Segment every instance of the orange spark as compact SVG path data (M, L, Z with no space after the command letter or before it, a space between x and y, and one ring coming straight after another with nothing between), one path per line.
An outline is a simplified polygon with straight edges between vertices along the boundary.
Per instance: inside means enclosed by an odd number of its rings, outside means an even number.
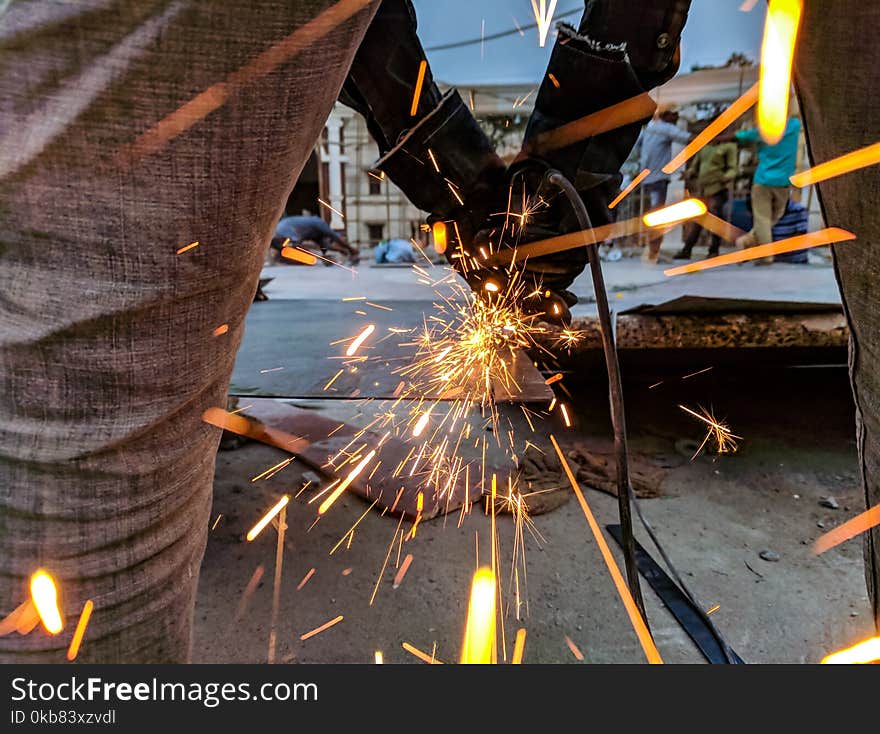
M553 84L557 89L561 86L554 74L550 73L549 72L548 77Z
M201 417L203 421L214 426L282 449L294 453L309 446L309 442L280 430L251 421L244 417L227 411L221 408L214 407L206 410Z
M254 571L242 594L236 614L236 621L241 618L247 606L248 601L250 597L256 589L264 573L263 565L261 563Z
M344 620L343 615L339 615L333 619L314 629L300 636L301 641L304 641L326 630Z
M394 578L392 586L393 589L398 589L412 562L413 558L413 554L407 554L400 568Z
M584 661L584 655L576 644L567 636L565 636L565 641L570 650L574 656L578 661Z
M364 342L375 330L375 325L370 324L365 327L349 346L346 351L346 356L353 356Z
M344 214L340 211L329 204L322 199L318 197L317 202L322 205L332 212L338 215L340 218L345 219Z
M72 661L77 657L86 628L93 610L93 600L87 600L84 605L78 622L72 639L67 652L67 660Z
M649 663L658 664L663 662L654 642L627 586L596 520L573 474L566 458L552 433L550 439L561 462L562 466L576 496L601 553L619 595Z
M376 450L371 450L328 497L323 501L318 510L319 515L323 515L341 495L363 470L370 461L376 456Z
M539 5L535 0L531 0L532 6L538 29L539 37L539 46L544 48L552 23L553 16L557 4L557 0L550 0L549 7L546 0L539 0Z
M562 373L558 373L546 379L545 382L546 385L550 385L563 379Z
M157 152L169 141L186 132L204 118L224 105L230 99L242 92L253 88L255 81L269 74L280 65L307 49L313 48L334 29L370 4L370 0L338 0L277 43L256 56L245 65L233 71L224 79L215 83L182 105L151 127L132 144L121 151L119 157L121 162L129 162Z
M477 570L473 577L460 663L465 664L488 664L493 662L496 654L496 584L494 572L488 566Z
M653 115L657 105L647 93L643 93L538 135L524 147L518 158L533 154L540 154L564 148L577 142L644 119Z
M524 647L526 639L526 628L521 628L517 630L514 643L514 648L511 660L511 664L521 664L523 659Z
M213 330L212 335L215 337L228 333L229 328L228 324L224 323L217 327Z
M179 255L196 247L201 243L199 241L195 241L187 245L180 248L175 252Z
M504 248L487 258L487 265L501 265L509 263L515 258L520 261L527 259L608 241L643 231L643 224L640 218L636 217L627 220L616 222L590 229L570 233L522 245L516 248Z
M414 426L412 433L412 436L416 438L420 436L428 424L431 414L431 409L429 408L426 412L421 415Z
M714 606L707 610L705 614L710 615L716 612L720 609L720 605L714 605Z
M645 168L639 173L628 186L624 188L612 202L608 206L609 209L613 209L637 187L650 173L650 169Z
M283 468L290 464L294 459L294 457L289 457L281 461L252 478L250 482L254 483Z
M440 174L440 169L435 156L432 150L428 147L427 152L430 160L436 172Z
M496 293L500 291L500 286L496 282L491 280L487 280L483 286L485 290L489 292Z
M30 587L31 599L39 615L40 619L46 631L53 635L60 633L63 629L64 624L58 604L58 595L57 586L52 576L44 570L40 569L33 574L30 581Z
M877 662L880 658L880 637L874 637L850 647L827 656L820 662L823 664L863 664Z
M315 573L316 570L313 566L305 575L299 583L296 588L297 591L301 590Z
M425 76L427 68L427 61L423 58L420 62L414 92L410 113L412 117L416 116Z
M390 307L372 302L368 301L365 301L365 305L382 310L388 311L392 311L394 310Z
M833 159L796 174L790 178L792 184L800 188L836 177L880 162L880 143L876 143Z
M316 264L318 260L317 256L312 253L298 247L286 246L281 249L281 256L285 259L311 266Z
M750 12L755 6L758 0L743 0L743 1L739 9L742 12Z
M758 85L755 84L734 102L701 132L697 135L662 169L664 173L671 174L684 164L710 142L753 106L755 105L758 99Z
M384 662L383 653L380 651L376 651L374 657L375 664L383 664Z
M253 541L271 521L289 502L289 495L284 495L255 525L246 535L247 541Z
M659 227L681 222L701 216L707 212L707 206L699 199L692 198L646 213L643 217L644 224L649 227Z
M329 389L342 373L343 373L344 369L340 369L325 385L323 389L325 391Z
M757 109L757 124L762 137L768 145L775 145L783 138L788 119L793 57L803 8L803 0L770 0L766 18L762 44Z
M664 270L664 276L674 276L696 272L725 265L752 260L788 252L857 239L854 234L843 229L832 227L804 235L800 235L768 244L757 246L692 263Z
M560 403L560 407L566 427L571 427L571 423L565 403Z
M0 636L4 636L15 631L21 634L27 634L39 623L40 619L32 600L28 598L7 616L0 621Z
M431 664L443 664L441 661L432 656L425 653L407 642L403 642L402 645L403 649L410 653L424 662Z
M816 556L880 524L880 503L861 513L819 537L813 545L812 551Z
M439 254L441 254L445 252L447 248L447 229L445 223L442 221L437 221L432 226L432 233L435 251Z

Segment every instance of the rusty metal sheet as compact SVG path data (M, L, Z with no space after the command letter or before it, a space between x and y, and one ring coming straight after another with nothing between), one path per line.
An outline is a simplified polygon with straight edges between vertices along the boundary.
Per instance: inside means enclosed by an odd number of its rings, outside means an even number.
M376 509L388 511L414 520L417 515L417 500L419 492L423 492L422 520L426 520L458 509L466 502L479 501L482 490L476 481L466 488L463 476L439 497L434 489L424 487L420 477L392 476L397 465L411 454L413 445L395 438L388 438L382 445L380 456L382 462L378 471L371 476L361 475L353 481L348 490L370 502L377 501ZM243 414L267 427L299 438L292 453L330 479L347 476L352 466L342 467L338 472L327 463L339 451L349 445L360 431L359 427L322 415L319 411L302 409L279 400L258 398L248 400L249 406ZM382 437L380 433L366 430L353 446L365 444L369 447L376 446ZM272 430L259 432L269 440L255 436L258 440L283 448L292 444L288 439L281 447L271 441Z

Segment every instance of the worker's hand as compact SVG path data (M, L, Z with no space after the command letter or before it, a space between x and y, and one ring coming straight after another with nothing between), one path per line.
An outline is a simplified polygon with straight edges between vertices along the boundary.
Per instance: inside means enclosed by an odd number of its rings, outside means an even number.
M517 247L579 230L577 218L565 198L546 182L547 166L539 161L527 159L509 170L500 208L492 212L470 242L463 237L459 247L447 252L449 261L478 294L504 293L516 299L524 310L552 323L567 325L571 321L570 309L578 299L568 288L583 270L587 261L586 246L538 257L517 256Z

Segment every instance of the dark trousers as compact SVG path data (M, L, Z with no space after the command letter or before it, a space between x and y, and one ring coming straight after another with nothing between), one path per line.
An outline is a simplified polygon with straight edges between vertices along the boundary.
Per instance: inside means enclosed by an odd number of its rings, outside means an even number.
M716 193L704 198L708 212L719 218L724 218L724 207L726 206L729 196L728 188L724 188ZM691 223L684 243L683 250L689 257L700 236L701 227L695 223ZM712 233L712 241L709 250L709 255L717 255L719 251L721 240L720 236Z

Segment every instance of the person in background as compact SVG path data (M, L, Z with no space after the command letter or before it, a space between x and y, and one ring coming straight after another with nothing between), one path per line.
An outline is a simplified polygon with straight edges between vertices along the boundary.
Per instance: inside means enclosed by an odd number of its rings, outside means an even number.
M381 241L374 249L374 259L377 264L392 264L415 263L415 254L412 244L407 240L400 238L391 238L393 239Z
M289 216L281 219L276 227L275 234L272 240L273 247L280 249L287 240L294 245L301 245L305 243L313 243L320 248L322 255L326 257L328 251L336 251L347 257L349 265L357 265L360 260L358 250L349 244L344 234L337 233L319 216Z
M737 145L732 142L705 145L690 161L684 175L691 193L701 198L706 205L709 212L715 216L724 219L724 210L729 198L729 185L736 176L737 158ZM694 221L687 230L683 247L674 257L678 259L690 259L694 248L700 236L701 227ZM718 255L721 241L720 236L714 233L708 253L710 257Z
M690 134L677 126L679 115L673 107L658 108L656 116L644 128L636 145L638 150L641 168L650 170L650 174L644 179L643 188L649 200L648 205L651 210L659 208L666 204L666 198L671 176L661 170L672 159L672 143L686 144L691 138ZM643 261L654 264L660 261L660 249L663 239L662 231L651 230L647 250L643 254Z
M801 123L799 119L791 116L787 123L782 139L776 145L766 145L756 128L741 130L735 134L735 140L742 145L757 145L758 163L754 176L751 194L753 225L752 231L737 239L736 246L742 248L771 243L773 239L772 228L785 213L790 191L790 177L795 174ZM756 265L773 264L771 256L754 261Z

